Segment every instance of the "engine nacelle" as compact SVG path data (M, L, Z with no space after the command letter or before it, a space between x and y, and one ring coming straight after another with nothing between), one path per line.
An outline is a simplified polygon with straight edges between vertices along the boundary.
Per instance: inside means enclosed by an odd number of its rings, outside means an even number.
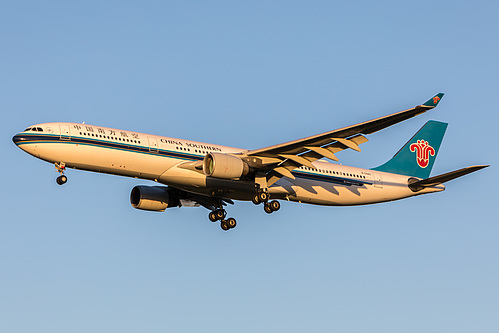
M179 199L172 190L167 187L159 186L136 186L131 190L130 201L131 205L135 208L138 209L150 211L157 211L161 212L168 208L175 207L179 207Z
M203 162L203 171L206 176L217 178L226 179L234 179L239 178L248 174L250 170L248 165L238 157L226 154L220 153L215 153L211 152L206 155Z

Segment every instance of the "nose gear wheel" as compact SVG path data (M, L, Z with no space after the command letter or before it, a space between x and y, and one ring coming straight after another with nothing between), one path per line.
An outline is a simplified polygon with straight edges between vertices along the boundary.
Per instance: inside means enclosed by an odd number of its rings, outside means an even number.
M58 185L62 185L66 183L68 179L64 174L65 168L65 163L63 162L59 162L61 163L55 163L55 165L56 171L60 173L60 176L56 178L56 181Z
M67 177L64 175L62 175L58 177L57 176L56 181L58 185L62 185L66 183L67 181Z

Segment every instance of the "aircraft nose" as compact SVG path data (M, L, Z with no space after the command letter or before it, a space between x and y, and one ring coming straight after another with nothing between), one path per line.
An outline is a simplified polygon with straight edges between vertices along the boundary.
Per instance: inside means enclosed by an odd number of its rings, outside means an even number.
M25 137L24 136L20 134L16 134L12 139L15 144L18 145L19 145L19 143L25 140Z

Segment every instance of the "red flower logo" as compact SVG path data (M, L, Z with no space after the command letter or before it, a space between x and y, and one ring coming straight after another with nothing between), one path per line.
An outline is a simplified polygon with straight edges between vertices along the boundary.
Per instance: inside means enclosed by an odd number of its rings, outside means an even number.
M417 140L417 142L410 145L410 148L411 152L416 152L416 160L418 164L421 168L425 168L428 166L429 162L429 155L434 156L435 152L434 148L429 145L427 141L421 140Z
M436 96L434 97L433 98L433 103L436 104L437 104L440 99L440 97Z

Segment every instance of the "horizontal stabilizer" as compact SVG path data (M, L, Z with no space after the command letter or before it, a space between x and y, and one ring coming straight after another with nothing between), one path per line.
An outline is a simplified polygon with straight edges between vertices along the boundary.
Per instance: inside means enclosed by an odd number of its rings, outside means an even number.
M472 166L453 171L440 175L417 181L410 184L409 183L409 187L414 191L419 191L427 187L429 187L444 183L454 179L465 175L479 170L489 166L490 165L478 165L476 166Z

